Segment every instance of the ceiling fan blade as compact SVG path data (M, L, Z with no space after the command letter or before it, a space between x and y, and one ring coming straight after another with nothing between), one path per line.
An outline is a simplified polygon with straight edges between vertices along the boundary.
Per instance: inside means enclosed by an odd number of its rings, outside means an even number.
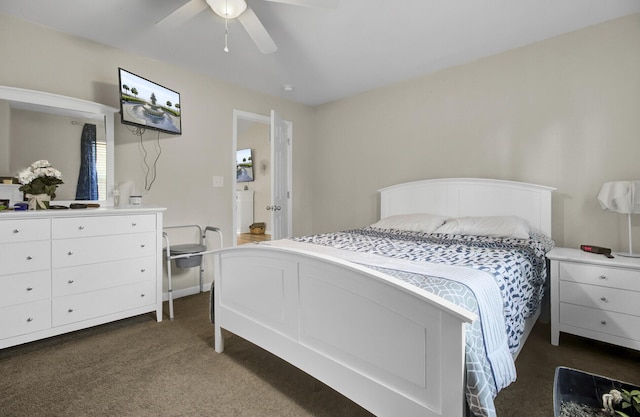
M208 6L205 0L191 0L172 13L155 23L158 25L164 25L172 27L176 27L182 25L202 11L209 7Z
M248 8L238 17L238 19L258 48L263 54L270 54L277 51L277 46L252 9Z
M268 1L280 3L284 3L299 6L313 7L322 8L338 8L338 0L265 0Z

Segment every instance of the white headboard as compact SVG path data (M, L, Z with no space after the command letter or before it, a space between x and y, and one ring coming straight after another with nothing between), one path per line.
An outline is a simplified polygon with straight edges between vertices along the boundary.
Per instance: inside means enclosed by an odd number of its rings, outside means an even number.
M400 184L380 189L381 204L380 208L381 218L399 214L428 213L451 217L516 215L526 220L533 231L544 233L551 237L551 194L556 188L539 185L501 180L473 178L444 178L417 181Z

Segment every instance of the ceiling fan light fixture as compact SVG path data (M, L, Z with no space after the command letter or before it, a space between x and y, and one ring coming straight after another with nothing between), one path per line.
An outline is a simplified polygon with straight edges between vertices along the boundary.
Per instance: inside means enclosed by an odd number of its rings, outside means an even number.
M206 0L206 2L212 9L215 13L222 17L226 19L231 19L236 18L244 12L247 8L247 3L243 0Z

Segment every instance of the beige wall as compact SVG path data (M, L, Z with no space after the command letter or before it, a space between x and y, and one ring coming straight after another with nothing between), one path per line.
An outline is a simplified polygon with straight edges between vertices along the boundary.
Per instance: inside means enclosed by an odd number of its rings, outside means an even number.
M224 229L227 242L231 241L232 192L230 176L235 174L232 144L232 109L267 115L272 108L293 123L294 235L363 226L377 220L378 188L399 182L434 177L491 177L544 184L559 188L554 197L554 239L561 245L575 246L585 242L626 249L625 216L601 212L594 197L603 181L640 178L637 160L640 153L640 52L640 15L624 18L468 64L311 109L307 107L239 88L183 69L56 32L0 15L0 52L4 58L0 70L0 85L37 89L117 106L117 70L118 65L181 92L184 134L180 136L159 135L162 148L156 181L143 203L168 207L164 220L168 226L183 223L216 224ZM132 180L142 187L144 175L139 139L116 122L116 181ZM211 188L213 174L225 176L224 188ZM153 149L157 134L148 131L143 138L148 149ZM640 245L640 217L634 220L634 240Z
M167 207L165 214L165 225L188 224L217 225L222 228L228 246L236 234L231 230L233 205L232 196L232 177L235 173L235 151L232 147L232 118L234 109L266 115L275 108L283 118L294 123L294 171L299 166L308 166L311 160L305 150L312 135L311 124L312 110L308 107L244 89L171 65L158 62L34 25L0 14L0 85L40 90L84 99L118 107L118 87L117 68L122 67L175 90L181 93L184 133L180 136L160 134L159 141L162 151L157 167L157 177L151 189L143 198L143 204ZM117 121L115 132L115 174L117 184L132 180L140 190L144 187L145 176L140 139ZM299 218L309 211L311 194L305 178L296 178L294 185L294 216ZM150 154L147 160L150 164L156 153L157 132L147 131L143 137L144 146ZM185 277L182 283L179 276L174 288L190 287L194 284L193 277ZM224 188L212 188L213 175L224 176Z
M180 224L186 220L203 224L216 224L224 226L231 223L231 175L235 175L235 152L232 148L232 111L236 109L269 116L271 109L276 109L283 118L293 122L295 131L294 144L294 167L308 165L310 159L304 150L313 133L311 129L312 112L309 107L241 88L171 65L162 63L34 25L0 14L0 53L4 58L0 70L0 85L4 85L46 91L98 102L118 108L118 89L117 68L122 67L180 92L183 112L183 134L179 136L160 134L159 141L163 151L158 163L158 176L152 188L144 197L144 203L168 207L164 222L169 225ZM134 181L139 188L143 188L145 178L139 138L117 121L115 130L116 154L116 182ZM306 211L310 204L306 200L308 184L301 177L294 186L294 206ZM142 138L151 156L155 156L154 147L158 137L157 132L147 131ZM212 178L215 174L225 176L224 188L212 188ZM228 239L232 236L229 226L225 232Z
M451 177L487 177L543 184L558 188L553 197L553 237L559 245L576 246L582 243L597 244L626 250L626 216L601 211L595 197L602 183L613 180L640 178L640 36L640 15L634 15L437 73L315 108L316 138L313 145L313 231L320 232L366 225L377 219L378 189L395 183L426 178ZM640 248L640 215L634 218L634 240Z

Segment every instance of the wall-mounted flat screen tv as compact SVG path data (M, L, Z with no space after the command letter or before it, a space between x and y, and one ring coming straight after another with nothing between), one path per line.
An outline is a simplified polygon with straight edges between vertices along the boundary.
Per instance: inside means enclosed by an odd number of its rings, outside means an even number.
M182 134L180 94L174 91L121 68L119 68L120 104L121 123L147 129L151 129L178 135Z
M237 182L249 182L254 181L253 165L252 150L249 148L245 149L237 150Z

